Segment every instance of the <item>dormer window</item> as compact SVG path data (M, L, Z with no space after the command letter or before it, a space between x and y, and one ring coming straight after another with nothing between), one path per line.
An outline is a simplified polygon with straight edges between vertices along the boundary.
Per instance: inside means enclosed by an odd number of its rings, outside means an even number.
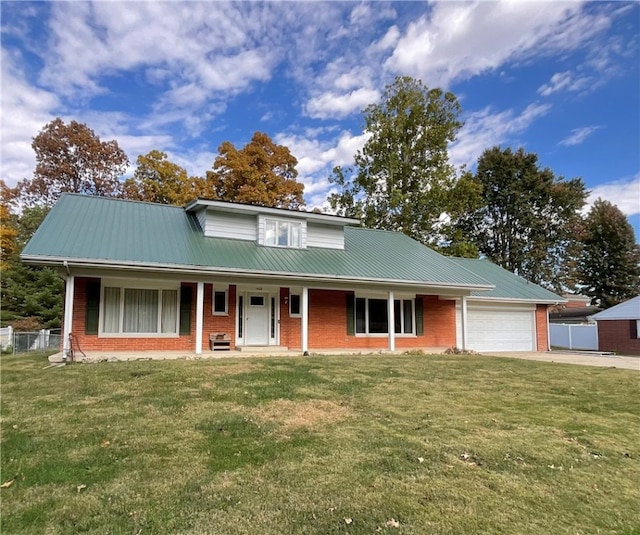
M303 227L302 222L273 219L265 218L264 222L265 226L264 244L268 246L298 248L302 248L302 237Z

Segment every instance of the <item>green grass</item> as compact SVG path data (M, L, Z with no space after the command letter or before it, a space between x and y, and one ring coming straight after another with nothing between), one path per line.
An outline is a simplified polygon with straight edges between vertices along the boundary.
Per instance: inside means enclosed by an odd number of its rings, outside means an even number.
M33 356L2 356L1 483L13 482L2 490L1 533L188 534L477 534L640 534L640 375L633 371L470 356L389 356L100 363L45 369L46 359Z

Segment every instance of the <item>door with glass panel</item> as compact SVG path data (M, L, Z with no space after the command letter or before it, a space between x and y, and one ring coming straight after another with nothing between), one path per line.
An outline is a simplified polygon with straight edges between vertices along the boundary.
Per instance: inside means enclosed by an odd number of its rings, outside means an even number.
M270 310L268 294L258 293L248 293L246 301L245 324L245 345L265 346L269 344L269 324Z

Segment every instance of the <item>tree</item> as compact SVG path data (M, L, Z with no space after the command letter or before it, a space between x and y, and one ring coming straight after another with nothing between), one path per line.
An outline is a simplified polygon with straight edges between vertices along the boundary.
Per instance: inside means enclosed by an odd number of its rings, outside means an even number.
M607 308L640 294L640 249L636 242L634 231L624 214L614 205L599 198L593 204L585 220L583 236L584 248L581 255L578 267L580 284L584 286L581 292L592 298L592 303Z
M381 103L369 105L364 111L364 131L369 137L363 148L354 157L355 168L336 167L329 180L339 190L329 196L330 205L340 214L360 218L366 227L400 231L424 243L435 244L439 237L440 216L448 210L451 189L454 183L454 171L448 160L448 144L453 141L462 124L458 119L461 109L454 94L437 89L429 89L418 80L408 77L397 77L393 83L386 87Z
M3 180L0 180L0 270L4 269L8 260L16 253L17 247L16 239L18 235L18 229L16 223L16 217L11 213L10 206L12 194L12 190L6 184Z
M303 194L304 185L296 181L297 174L297 159L292 155L287 147L275 144L266 133L255 132L250 142L238 151L232 143L226 141L218 148L219 154L214 163L212 171L207 171L204 185L199 185L200 191L210 191L218 199L264 206L295 209L304 205Z
M21 251L45 217L50 209L44 207L36 206L34 207L25 207L19 217L14 215L14 230L13 251L2 264L1 275L0 298L2 302L2 317L3 323L12 320L30 318L31 324L49 328L61 327L63 283L56 271L50 268L28 266L22 263L19 257Z
M580 178L566 180L562 177L556 177L549 168L542 169L538 166L537 155L520 149L515 152L508 148L504 150L495 147L484 151L479 159L476 172L472 179L481 189L481 201L479 207L460 217L457 223L466 239L478 247L479 252L502 267L531 281L559 291L571 289L575 282L575 261L580 248L577 233L581 219L580 212L585 203L586 193L584 184Z
M182 205L195 198L193 183L189 178L185 169L167 159L167 154L157 150L152 150L145 155L138 156L136 169L133 176L125 181L123 187L123 194L126 199L137 200L165 204Z
M26 179L19 184L21 199L24 204L52 206L63 192L71 192L104 196L119 196L121 189L119 178L125 171L129 163L127 156L120 148L115 140L104 142L86 125L75 121L65 124L59 117L45 126L33 139L32 146L36 154L36 167L32 179Z

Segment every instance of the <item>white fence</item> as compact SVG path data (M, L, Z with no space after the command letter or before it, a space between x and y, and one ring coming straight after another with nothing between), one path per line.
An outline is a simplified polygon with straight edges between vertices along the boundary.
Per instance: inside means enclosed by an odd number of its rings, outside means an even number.
M566 349L591 350L598 350L598 337L596 325L570 324L553 324L549 324L550 330L550 346Z
M9 327L0 328L0 349L4 351L9 347L13 345L12 340L13 342L13 329L10 325Z
M10 327L0 329L0 347L3 352L10 352L14 354L36 351L45 351L59 348L61 339L60 329L50 330L43 329L37 332L16 332Z

